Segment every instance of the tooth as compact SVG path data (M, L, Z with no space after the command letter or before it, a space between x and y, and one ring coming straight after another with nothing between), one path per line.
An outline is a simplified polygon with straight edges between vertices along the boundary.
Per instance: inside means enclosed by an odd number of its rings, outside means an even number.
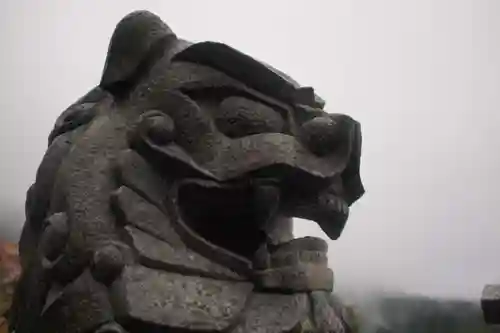
M341 200L340 201L338 197L335 197L335 203L336 209L339 213L340 212L342 211L342 207Z
M274 216L277 211L279 205L280 199L280 193L278 188L274 186L257 184L254 189L254 199L255 207L257 214L258 222L265 228L270 219Z
M342 204L343 202L343 213L347 215L349 212L349 208L346 202L343 201Z

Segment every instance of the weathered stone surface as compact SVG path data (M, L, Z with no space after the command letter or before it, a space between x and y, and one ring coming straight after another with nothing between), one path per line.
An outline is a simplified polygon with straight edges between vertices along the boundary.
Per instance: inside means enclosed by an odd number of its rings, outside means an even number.
M327 242L312 238L293 240L292 218L300 217L316 221L331 239L339 238L348 219L350 206L363 195L364 190L359 173L361 152L361 131L359 123L345 115L331 115L324 110L325 102L309 87L303 87L284 73L225 44L213 42L192 43L178 38L160 18L146 11L137 11L119 21L112 36L100 84L74 103L61 114L49 136L49 146L26 198L26 219L20 243L20 251L23 270L11 312L11 330L17 333L49 332L131 332L194 331L281 332L299 329L342 332L326 302L319 302L314 312L308 305L308 294L316 290L329 291L333 284L333 273L327 266ZM113 307L107 298L111 292Z
M133 227L126 227L127 231L133 240L133 244L140 257L140 262L146 266L153 268L169 270L175 272L191 275L197 275L211 277L226 280L247 280L246 276L237 273L228 268L213 262L199 254L185 247L174 247L170 244L155 238Z
M128 149L121 152L117 160L116 172L120 182L124 185L140 195L143 199L148 201L158 207L161 207L163 201L167 195L169 186L167 181L158 174L157 170L153 169L150 164L134 150Z
M272 267L293 266L297 265L301 263L309 263L317 265L327 265L327 256L325 252L317 251L299 251L295 252L282 252L273 254L270 258Z
M126 262L124 255L120 249L114 244L108 244L99 249L94 253L91 267L91 271L94 278L98 281L102 283L107 284L111 283L121 272Z
M51 261L55 260L61 255L63 250L66 245L69 234L69 228L66 214L62 212L54 214L47 218L46 225L41 236L40 249L45 258Z
M302 292L310 290L332 290L333 286L333 273L327 266L327 243L322 239L311 237L303 237L305 238L294 239L284 243L268 247L268 266L262 265L256 268L255 274L256 282L260 287L267 289ZM266 252L261 250L260 256L265 258Z
M221 132L230 137L235 138L265 132L280 132L284 131L285 122L282 115L272 108L264 104L241 97L228 97L221 102L220 106L220 110L215 117L215 121Z
M345 137L345 133L342 133L345 129L342 116L329 115L327 116L316 117L304 123L303 128L302 135L307 145L316 153L320 155L328 154L330 152L334 150L341 144Z
M122 19L118 24L111 38L108 54L100 85L108 89L118 86L120 83L129 82L134 75L138 75L137 71L141 70L140 65L148 60L153 62L153 59L147 57L155 53L155 47L161 46L161 42L165 42L169 36L175 38L174 34L168 26L157 16L147 11L135 11Z
M346 332L345 325L342 320L341 313L336 313L335 309L331 305L330 299L331 295L330 292L314 291L309 295L312 309L312 313L313 321L318 331L327 333L329 332L342 333Z
M136 266L126 268L121 278L115 282L112 289L114 304L115 304L118 318L128 318L153 323L160 326L182 329L212 331L219 331L227 329L230 325L236 322L245 305L253 287L250 282L237 282L221 281L207 278L170 273Z
M168 217L154 205L148 202L128 187L123 186L114 192L112 197L114 206L118 211L122 222L133 226L159 238L167 242L173 246L179 246L184 247L183 243L171 225Z
M325 106L325 102L318 96L314 93L314 89L310 87L302 87L298 89L297 89L294 94L294 102L295 104L312 106L312 107L321 109Z
M333 289L334 279L332 270L326 267L310 264L297 264L299 265L274 268L255 272L256 283L262 288L266 289L299 292L304 292L312 290L319 290L332 291Z
M281 243L273 247L272 252L273 254L292 253L302 251L310 251L326 253L328 250L328 244L325 240L315 237L308 236L294 239Z
M38 332L63 333L83 333L113 319L113 313L108 298L108 294L106 288L102 285L94 281L89 271L85 271L78 279L60 291L55 290L52 299L49 299L50 303L46 304L44 313L42 314L43 326L38 328Z
M294 295L280 294L255 293L252 297L248 305L244 316L241 320L240 324L233 329L231 333L269 333L288 332L298 324L306 319L309 313L309 306L306 294L296 294Z
M27 192L25 209L26 213L26 221L23 227L19 247L21 254L21 261L24 268L28 263L35 254L40 238L44 222L47 217L51 202L52 191L58 170L62 162L69 152L76 137L81 134L82 128L66 132L54 138L47 150L37 172L36 181Z
M488 324L495 325L500 325L500 285L487 285L483 290L481 301L481 306L483 311L483 315L485 320Z

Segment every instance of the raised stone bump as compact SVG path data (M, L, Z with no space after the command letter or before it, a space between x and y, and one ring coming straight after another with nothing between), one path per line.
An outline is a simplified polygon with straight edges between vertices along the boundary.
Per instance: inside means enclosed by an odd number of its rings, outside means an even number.
M342 142L346 137L344 132L348 129L343 128L339 120L333 119L333 117L328 117L324 116L322 117L315 117L302 125L302 136L307 146L317 154L322 155L331 154L335 152L335 150Z
M40 245L42 253L48 260L53 261L59 256L61 255L63 250L66 245L67 240L69 235L69 228L68 224L67 215L63 212L54 214L47 218L46 222L46 226L42 235Z
M122 252L116 245L112 244L108 244L99 249L94 253L92 262L91 267L91 271L93 276L95 280L105 284L110 284L120 273L125 265L125 261L124 256Z

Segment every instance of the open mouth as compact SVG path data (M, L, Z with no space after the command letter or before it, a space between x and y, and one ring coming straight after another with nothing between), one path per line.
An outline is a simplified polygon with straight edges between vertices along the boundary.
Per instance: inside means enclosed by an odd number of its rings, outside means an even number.
M335 194L334 185L318 192L306 192L296 191L285 187L270 179L253 179L221 184L217 182L197 179L183 181L179 186L177 192L177 203L182 220L189 228L205 240L214 245L251 261L261 245L266 242L269 222L279 215L304 218L317 222L330 238L337 239L348 217L348 204L339 196Z
M216 182L208 181L195 180L184 182L178 189L178 203L181 216L185 224L207 241L217 246L250 260L261 244L266 241L266 233L265 228L268 221L273 218L279 208L279 189L272 183L263 181L254 183L242 182L231 184L220 184Z

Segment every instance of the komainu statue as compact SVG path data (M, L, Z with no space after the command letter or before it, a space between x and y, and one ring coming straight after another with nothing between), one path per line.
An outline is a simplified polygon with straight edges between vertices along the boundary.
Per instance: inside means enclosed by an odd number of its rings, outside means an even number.
M221 332L233 333L346 332L349 328L330 296L333 286L333 274L327 264L327 242L313 237L293 238L292 217L314 220L331 239L339 238L348 217L349 207L365 192L359 175L361 144L360 125L349 116L324 112L324 102L308 87L302 87L283 73L224 44L212 42L191 43L178 38L167 25L151 12L139 11L128 15L119 22L112 36L100 84L78 100L62 113L49 136L49 145L26 199L26 219L20 242L22 273L16 292L10 319L10 331L18 333Z

